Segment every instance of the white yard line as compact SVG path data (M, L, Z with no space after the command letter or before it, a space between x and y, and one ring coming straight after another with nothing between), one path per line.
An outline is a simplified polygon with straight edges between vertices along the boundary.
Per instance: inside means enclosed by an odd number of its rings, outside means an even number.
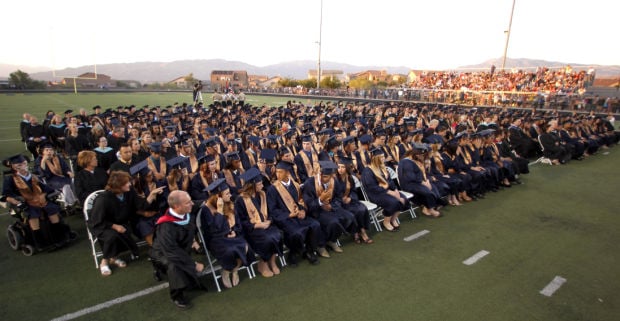
M540 291L541 294L546 296L549 297L553 295L567 280L565 278L558 276L556 276L545 288Z
M139 297L144 296L163 289L168 288L169 284L168 282L155 286L144 290L127 295L90 307L72 313L66 314L60 317L52 319L51 321L63 321L70 320L92 313L108 308L114 305L129 301Z
M468 265L472 265L476 263L478 260L491 253L485 250L481 250L469 258L464 261L463 260L463 264Z
M408 236L404 238L404 241L409 242L425 235L431 232L427 230L423 230L421 231L416 233L412 235Z

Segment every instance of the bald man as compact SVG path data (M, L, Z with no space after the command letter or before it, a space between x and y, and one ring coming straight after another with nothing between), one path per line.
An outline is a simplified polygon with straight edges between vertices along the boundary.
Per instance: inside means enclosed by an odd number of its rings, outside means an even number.
M193 260L190 254L192 244L194 239L195 225L190 218L190 214L193 204L188 192L178 190L170 193L168 197L168 203L169 207L165 213L157 222L151 256L156 268L155 277L160 278L159 271L164 272L168 276L170 296L174 304L181 309L191 308L191 305L184 295L184 290L193 287L201 287L197 275L204 270L204 265Z

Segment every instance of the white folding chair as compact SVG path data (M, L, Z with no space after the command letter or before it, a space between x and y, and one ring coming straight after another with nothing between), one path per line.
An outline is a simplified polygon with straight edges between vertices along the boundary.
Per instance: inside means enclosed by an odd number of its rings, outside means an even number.
M202 217L201 219L202 208L198 213L196 219L196 226L198 233L199 239L205 253L207 259L208 265L202 273L201 275L211 274L212 276L218 292L222 291L218 281L221 277L221 273L218 275L217 271L222 270L222 266L217 263L217 259L211 256L210 252L207 247L204 235L202 231ZM239 270L245 270L248 274L249 279L252 279L254 276L254 272L252 266L253 262L247 266L249 267L242 266Z
M418 218L417 217L415 213L415 209L419 207L414 205L413 199L414 195L412 193L399 189L399 192L403 194L409 201L410 203L410 208L405 212L409 212L409 213L412 218L413 219ZM392 168L388 167L387 167L390 177L390 179L394 180L395 179L398 184L398 185L400 189L400 184L398 176L396 172Z
M359 179L355 176L352 176L354 181L355 186L356 190L358 187L361 191L364 199L359 201L368 209L373 224L378 232L383 231L380 223L384 218L383 213L383 209L376 204L369 201L365 190Z
M98 248L97 243L97 239L92 233L89 226L89 215L93 205L95 198L101 193L105 190L97 190L89 195L86 199L84 203L83 210L84 217L85 219L86 229L91 247L91 253L93 257L95 263L95 267L98 271L99 267L99 258L103 255L102 251Z

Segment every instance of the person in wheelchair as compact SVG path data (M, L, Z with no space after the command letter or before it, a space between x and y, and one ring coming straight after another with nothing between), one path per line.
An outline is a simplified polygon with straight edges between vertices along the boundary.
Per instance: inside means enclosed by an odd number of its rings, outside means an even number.
M72 206L77 200L73 191L72 184L72 179L74 176L72 170L63 158L56 154L54 145L49 142L41 145L40 153L39 157L35 160L35 173L37 173L43 178L44 178L47 185L55 190L63 192L64 198L64 202L66 206Z
M37 176L29 172L28 165L28 161L23 155L20 154L10 157L3 162L4 165L11 168L12 175L5 176L3 183L2 196L6 197L6 201L16 208L23 211L25 219L27 219L28 227L31 229L35 248L39 251L49 247L51 244L53 248L63 247L70 239L70 228L62 222L59 214L61 209L58 205L48 199L51 198L55 191L50 187L43 183ZM51 240L46 239L44 231L41 228L40 220L45 218L46 216L50 223L50 228Z
M112 272L109 265L114 265L120 268L126 267L126 262L118 258L119 254L126 249L130 250L133 257L138 257L138 248L131 235L130 228L132 220L137 216L137 210L147 210L157 197L157 195L163 193L163 187L153 189L146 198L139 197L131 185L131 177L129 173L122 171L112 171L104 191L94 200L91 212L89 225L93 233L98 239L102 249L103 257L100 266L100 271L103 276L109 276Z

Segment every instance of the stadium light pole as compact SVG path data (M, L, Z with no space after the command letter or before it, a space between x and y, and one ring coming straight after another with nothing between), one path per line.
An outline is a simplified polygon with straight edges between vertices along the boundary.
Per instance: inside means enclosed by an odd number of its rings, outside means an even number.
M506 35L506 41L504 51L503 60L501 69L504 70L507 56L507 53L510 36L513 17L515 5L516 0L513 0L513 2L511 12L508 29L509 30L505 31Z
M321 73L321 52L322 32L322 22L323 4L323 0L321 0L320 11L320 18L319 33L318 50L318 58L317 79L317 89L320 89Z

